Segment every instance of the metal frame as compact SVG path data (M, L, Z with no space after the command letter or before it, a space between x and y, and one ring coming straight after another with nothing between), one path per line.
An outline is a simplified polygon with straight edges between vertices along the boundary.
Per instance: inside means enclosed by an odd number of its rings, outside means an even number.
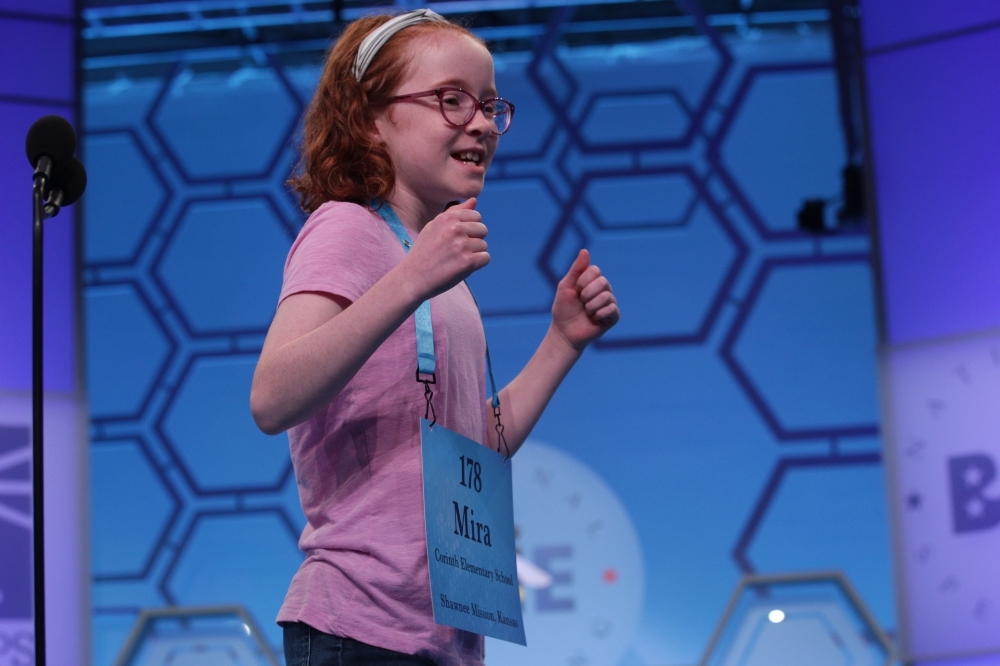
M280 666L270 649L264 641L260 630L248 612L241 605L222 605L214 606L171 607L146 609L141 612L113 666L126 666L137 650L146 627L151 620L163 618L186 618L237 615L249 629L250 636L255 640L261 652L273 666Z
M336 16L328 2L295 2L268 0L203 0L197 3L169 1L156 3L84 8L81 13L84 24L81 35L86 39L95 39L169 33L333 22ZM762 25L768 24L827 21L830 13L825 9L788 9L773 11L759 11L711 15L709 22L715 26ZM515 11L526 8L526 0L450 0L429 3L425 6L443 14ZM538 0L527 5L533 8L552 8L570 6L623 3L628 0ZM631 19L642 23L642 27L693 27L695 22L688 16ZM374 5L348 8L341 13L344 20L351 20L377 12L396 11L397 6ZM273 11L248 14L246 10L269 7ZM215 14L206 17L205 12Z
M831 582L839 586L855 610L860 616L874 638L886 651L886 660L883 666L892 666L895 656L895 649L893 643L884 632L844 574L838 570L762 575L744 575L737 585L697 666L707 666L709 660L718 644L739 601L746 589L759 586L804 583Z
M400 5L367 4L345 8L338 15L328 2L317 0L203 0L198 3L167 0L160 2L83 8L80 14L82 25L80 33L85 41L232 30L253 31L259 28L275 28L330 24L376 13L396 11ZM424 5L441 14L464 15L488 12L515 12L525 9L552 9L585 5L624 5L628 0L537 0L529 3L524 0L441 0ZM709 14L706 19L712 27L741 29L774 25L828 22L829 10L785 8L771 11L756 11ZM657 29L688 29L697 27L692 16L682 13L677 16L594 19L572 23L564 27L565 33L584 33ZM533 39L545 33L545 23L527 24L518 21L510 25L478 26L473 30L485 39L493 41L509 39Z
M904 665L910 661L908 646L909 623L903 551L903 535L895 499L898 495L898 467L895 442L896 438L892 405L888 358L892 349L896 347L883 342L877 350L877 364L879 396L883 444L882 454L884 475L886 480L886 501L888 510L894 578L894 593L897 615L900 658Z

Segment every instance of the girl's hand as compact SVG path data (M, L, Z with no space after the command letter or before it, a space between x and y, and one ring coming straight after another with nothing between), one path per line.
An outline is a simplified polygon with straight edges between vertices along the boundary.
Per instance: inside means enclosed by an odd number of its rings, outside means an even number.
M580 351L616 324L620 318L620 312L609 282L602 274L598 267L590 264L590 255L586 249L582 249L566 275L558 284L552 309L553 326L575 350Z
M409 282L414 285L421 300L425 300L449 290L477 270L487 265L490 260L485 239L488 231L479 212L475 210L476 198L470 198L464 202L450 207L428 223L421 231L400 267L405 267Z

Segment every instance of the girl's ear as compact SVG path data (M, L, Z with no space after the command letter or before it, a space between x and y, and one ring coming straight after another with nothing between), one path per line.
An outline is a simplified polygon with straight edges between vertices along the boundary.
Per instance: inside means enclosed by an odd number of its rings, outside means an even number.
M380 128L381 124L388 121L387 114L387 110L383 110L373 114L370 132L372 138L380 142L382 141L382 138Z
M386 124L393 124L393 121L391 117L392 105L390 105L382 109L373 113L373 120L372 125L375 138L381 138L381 129Z

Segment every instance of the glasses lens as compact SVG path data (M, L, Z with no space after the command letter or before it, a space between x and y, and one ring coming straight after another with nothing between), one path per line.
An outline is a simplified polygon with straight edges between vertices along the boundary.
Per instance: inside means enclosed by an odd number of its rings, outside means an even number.
M487 106L491 106L493 111L492 118L496 133L501 134L505 133L509 128L511 123L513 112L510 104L502 100L497 99Z
M475 113L476 109L476 99L464 91L451 89L453 90L443 90L440 95L441 107L443 113L446 119L451 123L455 125L464 125L470 121Z

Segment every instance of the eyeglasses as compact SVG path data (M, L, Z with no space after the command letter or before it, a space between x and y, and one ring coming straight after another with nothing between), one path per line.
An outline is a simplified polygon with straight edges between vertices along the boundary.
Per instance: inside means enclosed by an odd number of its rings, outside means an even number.
M477 110L481 111L484 117L491 122L495 134L502 135L510 128L515 107L511 102L496 97L481 101L468 92L456 87L442 87L433 90L397 96L390 99L390 103L411 99L433 96L437 96L442 115L449 124L455 127L463 127L472 121Z

